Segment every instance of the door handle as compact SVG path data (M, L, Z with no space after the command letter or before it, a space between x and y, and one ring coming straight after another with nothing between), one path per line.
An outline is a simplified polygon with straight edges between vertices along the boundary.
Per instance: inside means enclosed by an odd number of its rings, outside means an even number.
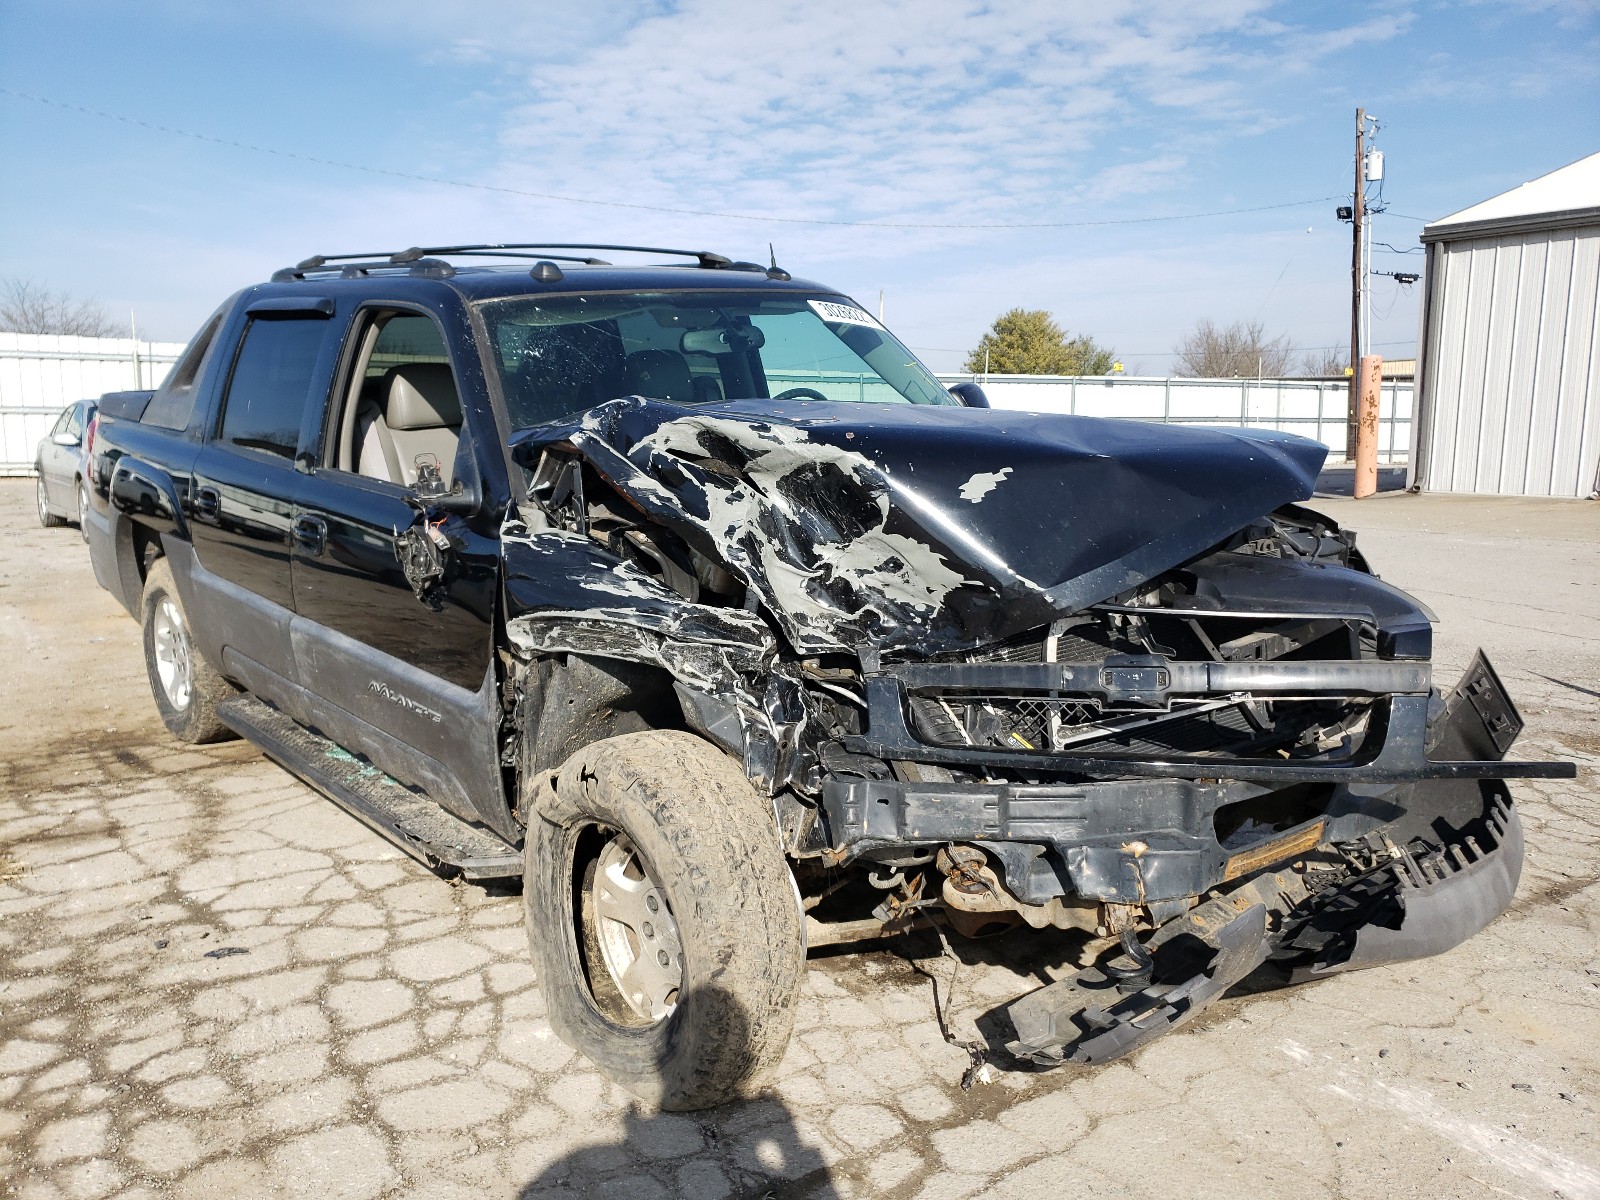
M326 546L327 527L325 521L320 517L312 515L300 515L295 518L292 527L292 533L295 544L304 552L312 556L321 556Z
M193 501L193 513L196 518L209 521L216 520L220 513L220 495L216 488L201 486L195 493Z

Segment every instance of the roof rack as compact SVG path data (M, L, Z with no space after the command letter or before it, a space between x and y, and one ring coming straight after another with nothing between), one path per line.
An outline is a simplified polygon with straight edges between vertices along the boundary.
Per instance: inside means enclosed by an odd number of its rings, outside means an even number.
M396 252L372 252L313 256L273 274L273 281L302 279L310 272L337 271L344 277L360 276L379 269L409 268L410 273L446 276L454 273L454 268L436 256L472 257L533 258L553 259L595 266L612 265L601 258L553 254L548 251L623 251L695 258L699 267L709 269L757 266L737 262L712 251L616 244L509 243L505 244L473 244L431 247L414 246Z
M701 267L711 269L725 268L732 265L732 259L708 250L689 250L621 244L527 243L479 244L431 247L412 247L393 255L392 259L396 264L413 261L430 255L471 255L490 256L496 252L582 250L621 251L657 254L695 258ZM505 257L552 257L548 255L535 255L510 253ZM601 260L575 259L593 265L611 265Z

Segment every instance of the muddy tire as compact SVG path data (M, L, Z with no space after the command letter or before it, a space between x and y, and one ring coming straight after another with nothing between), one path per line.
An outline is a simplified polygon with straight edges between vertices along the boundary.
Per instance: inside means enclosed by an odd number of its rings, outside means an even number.
M58 527L65 524L65 520L53 512L49 505L47 487L40 471L36 479L36 513L41 526L48 528Z
M539 774L523 789L529 824L525 847L525 913L532 952L553 1029L611 1079L661 1109L684 1111L711 1107L754 1092L778 1063L789 1041L804 964L800 915L789 869L779 847L769 806L728 758L691 733L652 731L614 737L579 750L556 771Z
M183 605L175 588L170 568L164 557L153 562L145 582L141 610L145 659L152 692L163 723L174 736L195 745L227 740L236 735L216 717L216 705L237 692L202 656L195 646Z

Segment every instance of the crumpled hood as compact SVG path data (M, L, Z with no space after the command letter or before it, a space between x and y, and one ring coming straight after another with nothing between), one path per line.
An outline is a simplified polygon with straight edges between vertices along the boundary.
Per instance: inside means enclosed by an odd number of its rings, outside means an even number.
M654 519L723 562L757 592L798 651L942 651L986 644L1103 600L1191 558L1258 516L1310 496L1327 450L1311 440L1266 431L1183 427L1110 419L935 406L748 400L689 407L631 396L599 405L572 425L520 434L513 443L523 456L550 442L570 441L601 475Z

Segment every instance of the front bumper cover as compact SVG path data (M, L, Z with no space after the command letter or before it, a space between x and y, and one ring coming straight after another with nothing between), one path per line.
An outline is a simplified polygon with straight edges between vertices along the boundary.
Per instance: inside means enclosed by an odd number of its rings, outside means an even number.
M1321 887L1306 871L1284 870L1262 874L1158 929L1144 945L1155 961L1152 985L1124 995L1107 973L1094 966L1015 1001L997 1013L1009 1052L1044 1066L1070 1061L1095 1065L1121 1057L1189 1020L1269 960L1277 961L1292 982L1443 953L1481 930L1510 905L1522 869L1523 839L1519 819L1507 796L1494 796L1478 829L1421 858L1404 849L1381 864Z
M1039 1064L1105 1063L1179 1026L1266 963L1291 982L1442 953L1481 930L1510 905L1520 876L1524 839L1505 778L1574 776L1573 763L1502 762L1523 725L1488 661L1479 653L1451 695L1435 701L1416 693L1394 694L1375 750L1359 762L1252 764L1214 758L1183 763L1098 759L1079 781L1045 785L833 781L825 789L822 802L835 852L841 858L907 843L973 842L1002 862L1006 886L1023 902L1038 904L1062 893L1145 908L1160 925L1143 943L1155 966L1145 983L1129 994L1112 971L1095 965L998 1009L988 1019L1012 1053ZM1224 847L1217 838L1215 814L1221 806L1312 781L1336 783L1321 814L1242 847ZM929 757L906 746L900 752L915 762ZM875 708L872 729L883 737Z
M1479 789L1508 778L1574 776L1571 762L1503 762L1523 723L1486 658L1480 652L1451 694L1429 714L1429 695L1402 694L1390 697L1387 718L1371 738L1380 744L1365 760L1328 766L1317 760L1268 761L1209 758L1184 761L1077 756L1072 763L1093 762L1087 779L1039 784L910 782L839 777L823 783L822 802L831 853L837 862L895 846L970 841L984 846L1005 864L1007 886L1024 902L1037 904L1067 892L1109 903L1148 904L1195 897L1326 842L1347 842L1399 824L1401 843L1427 828L1436 810L1455 828L1479 815ZM1334 782L1329 805L1318 817L1245 847L1224 847L1215 836L1217 809L1296 783ZM1046 769L1057 756L994 751L988 755L1015 769ZM890 756L919 763L933 758L924 744L896 748ZM966 750L948 756L969 759L982 752Z

